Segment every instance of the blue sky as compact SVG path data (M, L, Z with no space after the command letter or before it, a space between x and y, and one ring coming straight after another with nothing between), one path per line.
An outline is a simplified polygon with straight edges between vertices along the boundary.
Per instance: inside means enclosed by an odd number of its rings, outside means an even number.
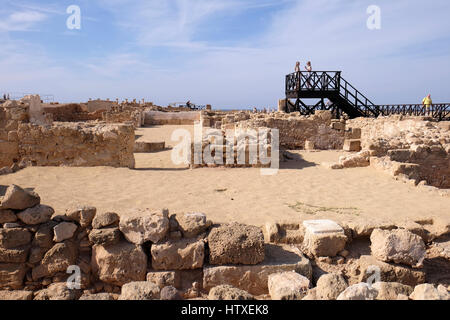
M89 98L143 98L161 105L189 100L201 104L211 104L217 108L274 107L284 94L284 76L293 71L295 61L300 60L303 66L308 59L316 70L342 70L345 78L376 103L419 103L426 94L431 92L434 102L450 102L450 2L446 0L235 0L34 0L0 0L0 92L50 93L60 102L85 101ZM81 10L81 30L68 30L66 7L77 4ZM381 30L369 30L365 24L369 16L366 11L369 5L378 5L381 9Z

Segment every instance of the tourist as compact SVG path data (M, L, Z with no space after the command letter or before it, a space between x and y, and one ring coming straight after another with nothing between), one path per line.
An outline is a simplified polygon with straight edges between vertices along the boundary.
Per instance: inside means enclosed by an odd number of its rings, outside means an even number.
M307 84L308 88L311 88L311 84L310 79L311 79L312 69L311 63L312 62L308 61L305 67L305 69L307 72Z
M422 101L422 105L425 107L427 112L431 111L430 110L430 106L431 108L432 102L431 96L429 93Z
M191 103L189 99L186 103L186 106L189 108L191 108Z
M296 63L295 70L296 74L298 72L300 72L300 62L298 61Z

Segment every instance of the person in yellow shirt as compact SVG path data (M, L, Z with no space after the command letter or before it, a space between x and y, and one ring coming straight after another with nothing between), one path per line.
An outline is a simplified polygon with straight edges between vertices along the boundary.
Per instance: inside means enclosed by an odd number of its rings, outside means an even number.
M427 97L424 98L422 102L422 104L426 109L426 111L429 111L432 104L432 101L430 93L429 95L428 93Z

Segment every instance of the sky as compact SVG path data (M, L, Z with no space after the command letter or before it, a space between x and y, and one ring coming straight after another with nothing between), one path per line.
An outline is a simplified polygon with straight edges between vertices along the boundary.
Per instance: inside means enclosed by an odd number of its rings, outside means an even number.
M311 61L314 70L341 70L343 77L376 104L419 103L430 92L434 102L450 102L450 2L446 0L148 0L0 0L0 93L9 92L51 94L60 102L81 102L91 99L143 99L162 105L190 100L198 105L211 104L215 108L277 107L277 100L283 98L285 75L294 71L295 61L301 61L302 69L307 61ZM69 29L66 22L71 16L66 9L73 4L80 8L81 29ZM372 4L380 8L380 29L372 30L367 27L367 20L372 16L367 10Z

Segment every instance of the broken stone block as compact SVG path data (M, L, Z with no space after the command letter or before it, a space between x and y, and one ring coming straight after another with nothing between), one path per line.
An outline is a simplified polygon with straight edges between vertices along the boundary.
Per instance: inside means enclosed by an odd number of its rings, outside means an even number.
M89 241L94 244L103 245L109 245L116 244L120 241L121 237L121 234L118 228L106 228L102 229L93 229L89 234Z
M0 288L21 289L25 275L27 271L27 267L23 263L17 264L4 263L0 263Z
M347 139L344 141L344 145L343 149L344 151L353 152L359 152L361 149L361 141L359 140L351 139Z
M4 228L0 228L0 247L4 248L9 249L22 246L27 244L31 242L32 235L27 229L17 228L6 229Z
M205 256L205 245L203 240L189 239L183 239L178 241L152 245L151 249L152 261L152 267L157 270L181 270L202 268Z
M120 218L118 214L113 212L104 212L106 213L96 214L92 222L92 227L95 229L100 229L105 227L114 226L118 226Z
M214 287L209 291L208 300L221 300L219 301L226 300L255 300L255 298L250 294L246 291L239 289L229 285L220 285L215 287Z
M160 300L166 300L171 301L178 300L182 300L182 297L180 293L175 287L171 286L167 286L163 288L162 287L160 294Z
M204 232L212 225L211 221L207 219L206 215L203 213L185 213L183 214L177 214L176 219L178 223L179 228L185 238L192 238Z
M5 209L24 210L35 206L40 204L40 198L38 194L32 191L25 190L14 184L8 187L5 194L2 199L0 205L0 209Z
M413 292L412 293L409 297L413 300L448 300L448 293L447 291L447 295L443 295L436 289L434 285L430 284L422 284L415 287Z
M237 223L233 223L213 228L208 237L208 242L210 253L210 264L247 264L251 265L261 263L264 259L264 236L262 231L259 227L245 225Z
M176 272L172 271L153 271L148 273L147 274L146 279L150 282L154 283L161 289L167 286L172 286L176 288L180 288L180 274Z
M0 293L0 301L4 301L7 300L11 301L28 300L32 300L33 298L33 292L31 291L17 290L10 291L6 290L1 290Z
M338 296L336 300L375 300L378 294L377 290L366 283L358 283L360 284L356 284L349 287Z
M125 241L122 241L117 244L108 246L96 245L92 246L92 258L91 262L92 272L103 282L120 286L128 282L137 281L144 281L145 279L147 267L147 256L144 252L141 246L132 244Z
M39 291L35 296L34 300L77 300L81 294L79 290L69 289L66 282L61 282L55 283L50 284L48 288Z
M302 223L305 228L305 237L303 242L303 246L308 253L316 257L326 257L324 256L332 257L336 256L338 252L342 251L345 247L347 241L347 237L344 233L344 229L332 220L307 220Z
M269 275L268 280L268 285L269 293L273 301L274 300L301 300L307 294L309 287L310 283L309 279L295 272L291 272L275 273Z
M138 282L131 282L123 285L122 287L121 294L118 300L155 300L160 298L160 290L158 286L153 283L144 281Z
M148 241L156 243L162 240L166 235L169 230L168 210L161 210L158 212L147 210L144 211L138 211L122 217L119 224L119 228L127 240L135 244L140 245Z
M12 210L1 210L0 208L0 224L9 223L13 223L17 221L17 217Z
M377 282L372 285L377 291L378 293L376 300L397 300L398 296L401 295L409 296L412 293L413 289L411 286L404 285L400 283L394 282Z
M325 274L321 276L317 282L316 289L316 296L318 300L336 300L339 295L348 288L348 284L344 278L341 274L335 274L331 273L329 274Z
M35 225L45 223L49 221L54 213L54 209L50 207L45 205L38 205L31 208L29 208L17 214L17 217L24 223L30 225Z
M333 170L339 170L344 168L344 166L343 165L339 163L329 162L322 162L321 165L322 166L325 168Z
M96 214L96 209L95 207L87 206L80 206L75 208L67 210L66 215L68 217L72 220L77 222L81 225L80 226L84 228L90 226Z
M239 265L217 266L205 266L203 272L203 283L204 289L208 290L216 286L227 284L246 291L256 296L264 294L268 294L268 276L273 273L292 271L296 272L311 280L312 268L309 260L301 253L299 249L294 246L286 245L265 245L265 258L263 262L257 265Z
M68 267L75 264L78 254L76 245L71 241L64 241L64 242L55 244L50 250L46 252L40 264L32 269L32 277L34 281L44 277L52 276L59 272L66 272Z
M78 228L76 224L67 222L62 222L54 227L53 229L54 233L54 237L53 241L57 242L61 242L65 240L69 239L73 237L75 232Z
M374 276L376 271L380 273L380 281L387 282L396 282L410 286L415 286L424 283L426 274L425 274L424 270L416 269L403 265L398 265L377 260L374 256L363 255L350 266L347 273L349 284L353 284L361 282L366 282L369 278Z
M425 245L422 239L418 236L404 229L397 229L388 231L386 230L375 229L370 237L371 241L371 247L372 255L378 259L385 262L392 262L410 265L412 266L419 267L423 265L426 253Z
M25 246L21 247L8 249L0 247L0 263L25 263L27 260L29 250L29 246Z

